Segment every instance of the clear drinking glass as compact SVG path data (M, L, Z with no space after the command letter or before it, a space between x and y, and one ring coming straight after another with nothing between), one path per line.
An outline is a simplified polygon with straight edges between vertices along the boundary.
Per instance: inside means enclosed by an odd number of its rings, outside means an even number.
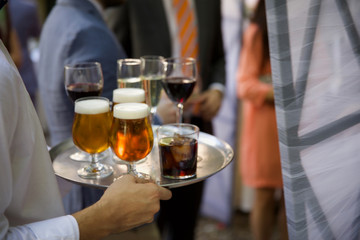
M100 62L81 62L79 63L69 64L65 65L64 70L65 79L64 83L66 92L71 101L75 102L78 98L90 96L100 96L103 90L104 80ZM82 151L78 151L70 155L70 158L77 161L90 161L91 159L90 155ZM103 158L107 154L103 154L97 157Z
M136 88L118 88L113 91L113 109L116 104L127 103L145 103L145 91L144 89ZM129 162L119 159L116 154L112 156L114 157L113 158L116 163L124 164L128 165L130 163ZM128 171L130 169L129 165L128 167ZM142 160L137 163L143 162Z
M143 84L140 77L141 75L141 63L140 59L137 59L128 58L124 59L119 59L117 62L117 78L118 88L143 88Z
M167 58L164 60L165 78L162 82L165 91L168 96L177 107L178 108L177 119L177 123L181 123L183 116L183 105L185 101L189 98L192 93L196 83L196 60L193 58Z
M199 129L196 125L180 123L176 123L174 124L168 124L158 127L156 131L157 135L159 151L161 173L163 177L174 179L185 179L195 177L197 168L198 156L198 147Z
M162 86L162 82L165 78L164 65L164 59L162 56L150 55L140 57L141 63L141 77L143 84L145 92L146 98L146 103L150 106L151 110L151 120L156 112L158 103L159 103L163 87Z
M85 166L78 170L78 175L83 178L87 178L94 179L107 177L113 173L113 170L111 166L104 164L98 162L97 154L103 152L109 148L109 136L112 118L110 108L110 103L108 99L103 97L87 97L83 98L80 98L75 101L75 112L72 130L73 141L76 146L83 151L91 155L91 162L86 164Z
M78 98L90 96L100 96L102 92L104 83L102 71L100 63L96 62L86 62L82 63L70 64L64 66L65 72L65 89L68 96L74 103Z
M137 172L136 168L136 164L139 160L143 159L152 151L154 138L153 132L149 116L150 111L148 105L143 103L122 103L114 106L113 111L113 121L110 136L110 144L113 151L119 159L129 162L129 173L140 178L150 179L150 176L144 173Z

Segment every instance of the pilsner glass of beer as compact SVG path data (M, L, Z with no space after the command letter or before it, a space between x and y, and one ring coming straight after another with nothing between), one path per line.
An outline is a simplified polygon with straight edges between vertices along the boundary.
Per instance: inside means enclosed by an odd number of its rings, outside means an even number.
M161 173L163 177L173 179L184 179L196 177L198 145L199 129L196 125L180 123L170 124L163 125L157 128L157 135L159 151Z
M129 162L129 169L128 173L141 178L150 178L147 174L143 173L137 172L136 168L136 164L139 160L143 159L152 151L154 138L151 123L149 117L150 111L148 105L143 103L122 103L114 106L113 113L113 120L110 133L110 144L113 151L119 159Z
M109 136L111 125L111 121L112 119L110 109L110 103L108 99L103 97L86 97L75 100L75 112L72 129L72 135L75 146L91 155L91 162L86 164L84 167L78 170L78 176L85 178L90 178L94 179L107 177L113 173L112 167L98 162L96 155L106 150L109 146Z

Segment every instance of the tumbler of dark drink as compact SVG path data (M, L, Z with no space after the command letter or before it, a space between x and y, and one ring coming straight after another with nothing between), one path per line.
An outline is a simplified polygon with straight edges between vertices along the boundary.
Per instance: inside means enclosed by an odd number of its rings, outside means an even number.
M191 178L196 176L199 129L197 126L190 124L177 123L175 124L168 124L160 126L157 130L157 136L159 149L160 161L160 167L162 176L166 178L177 179L184 179Z

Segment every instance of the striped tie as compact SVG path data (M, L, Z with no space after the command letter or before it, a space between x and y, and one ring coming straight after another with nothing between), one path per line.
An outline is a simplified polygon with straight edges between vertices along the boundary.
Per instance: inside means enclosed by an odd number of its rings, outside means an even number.
M176 14L176 18L178 29L178 36L180 44L180 57L191 57L197 59L198 53L198 44L197 29L195 23L195 18L193 9L190 8L188 0L173 0L173 6L175 10Z

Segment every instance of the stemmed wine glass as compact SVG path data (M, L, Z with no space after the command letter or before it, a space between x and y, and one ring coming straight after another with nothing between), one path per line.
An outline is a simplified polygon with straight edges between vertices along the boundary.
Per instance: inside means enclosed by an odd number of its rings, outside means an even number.
M102 92L104 83L101 65L99 62L81 62L79 63L69 64L65 65L64 69L65 79L64 83L66 92L71 101L74 102L78 99L82 97L93 96L100 96ZM90 161L90 156L83 152L79 151L70 155L71 159L79 161Z
M192 93L195 86L196 80L196 60L193 58L183 58L167 58L164 60L165 78L162 82L165 91L169 98L174 102L178 109L177 118L177 123L182 123L183 115L183 104L189 97Z
M140 59L126 58L124 59L119 59L117 62L117 78L118 88L143 88L143 86L142 82L140 78L141 70L141 63Z
M66 92L70 99L74 102L79 98L83 97L92 96L100 96L102 92L104 83L103 76L101 68L101 64L97 62L83 62L85 63L80 63L65 65L65 86Z
M148 105L144 103L122 103L114 106L113 113L113 121L110 134L110 144L113 151L119 159L129 162L129 168L128 173L141 178L150 180L150 176L148 174L137 172L136 167L136 163L140 160L144 159L151 152L153 147L154 137L149 115L150 111Z
M146 103L150 106L151 116L152 120L156 112L158 103L159 103L163 87L162 86L162 81L165 77L164 68L164 58L161 56L151 55L148 55L140 57L141 63L141 77L143 84L145 92L146 98Z
M109 148L109 136L112 119L110 108L110 101L106 98L96 96L98 97L88 97L80 98L75 101L75 112L72 129L73 143L74 141L75 146L91 155L91 162L86 164L84 167L78 170L78 175L83 178L97 179L107 177L113 173L113 168L110 166L105 164L99 163L96 155L104 151Z

